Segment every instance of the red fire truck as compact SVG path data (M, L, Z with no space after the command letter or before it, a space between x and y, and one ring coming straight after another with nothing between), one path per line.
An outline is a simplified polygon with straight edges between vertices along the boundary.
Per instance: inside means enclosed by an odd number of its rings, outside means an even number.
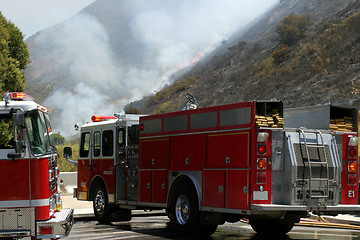
M183 233L212 234L220 223L229 222L236 222L243 218L248 219L253 229L259 233L271 231L281 233L288 233L301 218L306 217L311 213L316 214L336 215L340 213L354 213L360 211L358 204L358 140L357 133L358 113L357 109L328 106L321 108L301 108L284 110L282 101L253 101L240 103L147 116L126 115L110 117L93 116L97 122L84 124L81 128L81 139L78 163L78 176L77 199L93 201L95 216L100 223L107 223L113 221L127 221L131 219L131 210L138 209L150 210L157 209L165 209L169 217L171 226Z
M73 209L62 209L60 196L57 190L57 179L59 172L57 165L57 152L54 144L50 122L47 109L34 102L30 96L24 93L19 92L5 93L4 101L0 102L0 187L1 191L0 200L0 238L12 238L31 237L31 239L46 238L51 238L56 239L68 235L73 223Z

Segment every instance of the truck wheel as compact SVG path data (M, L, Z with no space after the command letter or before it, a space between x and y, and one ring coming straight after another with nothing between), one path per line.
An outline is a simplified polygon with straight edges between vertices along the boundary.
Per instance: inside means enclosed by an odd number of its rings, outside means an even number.
M170 221L170 226L181 234L186 235L206 235L208 236L212 234L216 231L217 225L204 225L200 224L200 214L198 204L198 200L197 195L193 187L189 183L185 183L176 188L176 189L171 200L170 205L169 217Z
M279 226L279 232L283 234L285 234L291 231L295 224L296 223L280 223Z
M113 221L131 221L132 217L132 215L131 210L127 209L120 209L115 205L111 205L110 204L111 214Z
M111 222L113 220L111 216L110 206L108 202L108 198L106 190L104 186L102 185L98 185L95 189L95 195L93 200L93 204L94 214L97 221L101 224L107 224Z
M200 227L198 231L199 231L198 235L203 236L211 236L216 230L218 226L219 225L200 225Z
M292 230L293 226L294 228L294 223L291 222L287 223L283 223L278 220L274 219L275 220L256 220L252 219L251 221L250 219L250 224L254 231L260 234L267 234L271 233L278 234L285 234Z

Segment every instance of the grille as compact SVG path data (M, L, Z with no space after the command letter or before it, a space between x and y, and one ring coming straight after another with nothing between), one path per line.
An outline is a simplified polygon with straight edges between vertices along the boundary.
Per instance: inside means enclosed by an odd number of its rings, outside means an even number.
M55 191L57 187L57 179L56 181L57 175L57 170L56 166L57 160L56 156L53 155L50 159L49 162L49 188L51 191Z
M50 185L50 189L53 191L57 190L56 189L56 185L57 183L55 178L51 180Z

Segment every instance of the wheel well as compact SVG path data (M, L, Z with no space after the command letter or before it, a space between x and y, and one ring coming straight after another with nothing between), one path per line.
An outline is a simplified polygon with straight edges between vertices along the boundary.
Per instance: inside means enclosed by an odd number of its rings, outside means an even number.
M177 176L172 182L169 191L167 199L167 206L169 209L174 193L175 189L177 189L181 184L186 183L190 184L193 188L195 190L199 203L199 207L200 205L200 199L199 195L201 194L198 189L197 189L193 180L192 178L186 175L179 175L181 176Z
M91 201L94 199L95 195L95 190L97 186L102 185L106 190L106 195L107 193L107 188L105 183L102 177L98 176L95 176L92 180L90 184L90 185L88 193L88 200Z

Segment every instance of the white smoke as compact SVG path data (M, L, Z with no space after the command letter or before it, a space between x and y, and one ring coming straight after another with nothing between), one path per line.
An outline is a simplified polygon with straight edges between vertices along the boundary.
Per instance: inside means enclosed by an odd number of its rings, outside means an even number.
M95 17L87 14L78 14L56 30L57 34L49 34L41 36L37 39L37 44L41 45L47 41L52 41L55 47L48 52L56 65L66 70L66 77L59 79L62 87L54 91L43 104L59 114L60 119L53 119L54 129L67 137L74 135L73 124L78 123L84 123L90 120L91 115L98 114L112 115L116 112L121 112L125 104L152 93L168 83L169 76L178 70L181 65L188 65L198 53L230 36L233 32L244 26L275 3L277 0L247 1L233 0L190 0L174 1L166 1L163 7L146 0L132 0L127 3L132 6L129 9L133 17L129 22L131 33L146 49L152 59L148 60L151 64L146 67L142 67L142 62L135 66L128 66L125 56L115 56L110 46L110 40L106 30Z

